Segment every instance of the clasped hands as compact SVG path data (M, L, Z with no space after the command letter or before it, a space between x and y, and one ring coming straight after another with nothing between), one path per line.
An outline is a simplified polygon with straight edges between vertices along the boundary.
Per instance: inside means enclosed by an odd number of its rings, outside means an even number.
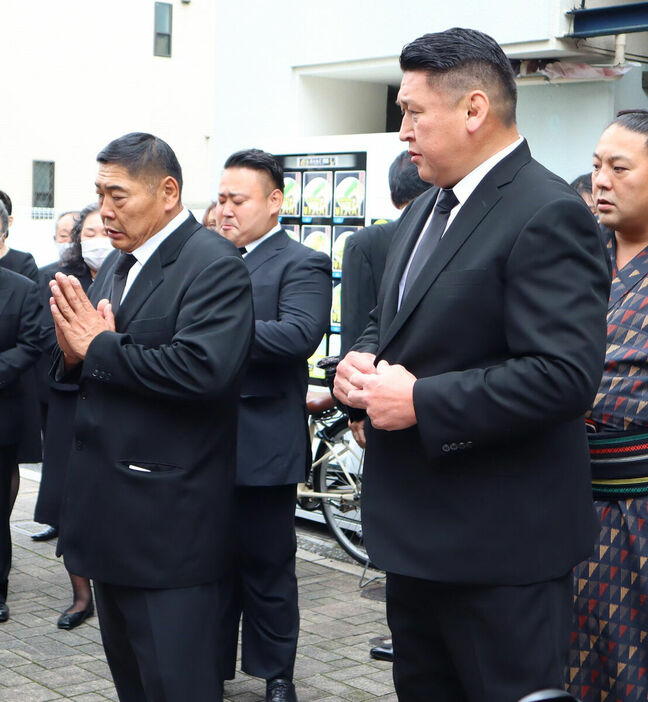
M115 331L115 321L110 302L106 299L99 300L96 310L86 295L79 281L76 277L58 272L50 283L51 294L50 307L54 321L57 339L64 356L65 367L69 368L83 361L87 353L87 349L94 338L104 331Z
M351 407L365 410L374 428L386 430L400 430L415 425L417 421L413 401L413 387L417 378L400 364L390 364L384 359L374 366L375 354L351 351L341 360L337 367L333 394L343 403Z

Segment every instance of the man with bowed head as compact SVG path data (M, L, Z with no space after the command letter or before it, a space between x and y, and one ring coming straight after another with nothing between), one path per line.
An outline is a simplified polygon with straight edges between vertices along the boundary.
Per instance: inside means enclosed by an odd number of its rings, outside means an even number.
M199 224L181 203L182 172L174 152L164 141L150 134L133 133L114 140L99 153L96 186L105 230L116 248L98 272L87 298L76 278L59 273L51 284L51 307L61 352L56 373L58 381L78 384L74 436L60 526L60 544L68 571L94 580L97 608L106 655L121 702L212 702L222 700L222 683L214 662L219 656L220 579L226 567L233 496L239 385L254 329L249 277L237 249Z
M387 572L387 612L394 645L394 679L400 702L513 702L539 688L563 687L572 610L572 567L591 552L597 528L590 492L588 451L583 416L595 394L601 374L605 343L605 311L609 284L606 260L595 220L580 197L566 183L534 161L515 124L516 86L508 59L493 38L475 30L457 28L423 36L404 47L400 59L403 76L397 100L404 112L400 134L422 178L442 189L422 194L400 219L376 308L364 334L338 367L334 392L344 404L367 410L367 444L363 482L363 527L370 560Z
M215 214L217 230L240 248L250 275L254 299L255 333L249 364L241 388L235 499L234 566L224 611L226 644L223 669L225 679L234 678L239 621L242 613L242 669L249 674L266 679L266 702L296 702L296 694L292 680L299 628L298 594L295 572L296 535L294 521L297 483L304 480L311 461L306 402L308 378L307 359L314 353L329 323L332 287L330 258L291 239L278 222L283 196L284 181L282 166L273 155L254 148L233 154L227 159L220 183Z

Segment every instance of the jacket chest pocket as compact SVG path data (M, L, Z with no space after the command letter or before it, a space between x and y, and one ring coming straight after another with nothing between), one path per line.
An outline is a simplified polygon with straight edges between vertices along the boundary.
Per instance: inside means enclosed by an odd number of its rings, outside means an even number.
M136 344L141 344L149 347L169 343L173 337L174 331L173 325L168 317L158 317L154 318L149 318L133 320L128 326L127 332L133 339Z

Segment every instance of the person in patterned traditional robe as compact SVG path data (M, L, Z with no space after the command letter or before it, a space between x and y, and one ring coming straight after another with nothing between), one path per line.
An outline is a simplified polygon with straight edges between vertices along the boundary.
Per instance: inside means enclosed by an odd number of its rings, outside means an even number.
M612 283L609 303L607 349L602 382L588 418L594 499L602 529L592 557L575 568L575 620L568 674L570 692L586 702L645 702L648 698L648 111L621 112L603 133L594 154L592 182L594 199L605 234L612 267Z

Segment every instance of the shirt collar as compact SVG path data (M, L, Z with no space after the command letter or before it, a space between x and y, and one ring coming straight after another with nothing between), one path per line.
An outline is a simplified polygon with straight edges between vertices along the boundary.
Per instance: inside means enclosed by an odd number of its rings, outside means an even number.
M519 136L513 143L498 152L483 162L469 173L455 185L452 189L460 204L463 205L482 180L496 165L513 151L524 141L524 137Z
M173 218L164 228L148 239L131 253L142 267L162 243L171 234L183 223L187 220L191 212L183 207L180 213Z
M246 252L244 256L248 255L252 250L258 246L263 242L282 229L281 224L278 223L269 231L261 237L245 245Z

